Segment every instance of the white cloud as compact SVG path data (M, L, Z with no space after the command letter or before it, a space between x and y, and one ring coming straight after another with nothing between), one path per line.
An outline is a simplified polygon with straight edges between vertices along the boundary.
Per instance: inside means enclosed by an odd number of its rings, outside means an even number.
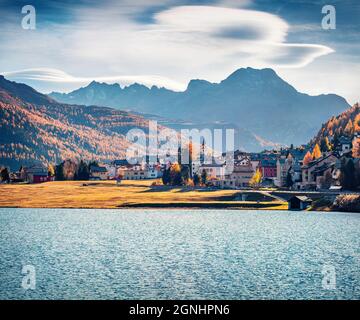
M299 69L294 70L287 68L281 68L276 71L285 81L287 81L293 85L300 91L313 95L334 93L342 96L346 98L349 104L353 105L357 102L360 102L360 81L359 83L360 65L356 62L349 62L344 63L348 58L347 56L339 55L330 55L320 59L316 60L311 64Z
M126 1L112 2L100 7L77 8L72 11L75 16L74 22L66 25L53 25L46 28L40 28L31 33L19 30L11 36L5 38L0 48L1 55L8 57L6 62L0 62L0 70L12 70L25 69L21 72L9 73L13 78L36 81L47 81L51 89L62 90L60 84L67 83L69 87L92 80L127 83L134 81L148 85L154 84L178 90L184 88L191 78L204 78L214 82L219 81L237 68L250 66L255 67L291 68L304 66L321 56L332 52L331 48L322 45L287 43L286 38L290 26L281 18L272 14L248 9L211 6L176 6L165 9L154 16L154 22L146 24L137 22L133 15L150 2L139 0L135 2ZM173 5L175 1L158 1L158 5ZM231 4L231 1L224 1L224 5ZM249 1L243 1L241 5L246 5Z
M135 76L129 75L94 77L75 77L60 70L48 68L37 68L32 69L28 69L6 72L1 73L9 80L31 82L32 85L37 88L41 88L41 91L49 91L48 88L51 88L51 83L54 85L59 84L63 86L68 85L70 89L82 85L88 84L92 81L111 83L120 83L123 87L134 83L138 83L150 87L153 85L160 87L165 87L177 91L181 91L186 88L183 84L176 82L171 79L163 77L150 75L141 75Z

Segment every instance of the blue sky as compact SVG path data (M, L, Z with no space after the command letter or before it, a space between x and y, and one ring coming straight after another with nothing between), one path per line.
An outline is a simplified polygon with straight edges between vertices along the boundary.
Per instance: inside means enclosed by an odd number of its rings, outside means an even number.
M71 0L51 1L32 1L0 0L0 57L0 73L11 79L27 83L44 92L55 91L68 91L84 85L94 79L111 83L117 82L124 86L136 82L167 87L176 90L184 90L190 79L198 78L219 82L238 68L251 66L257 68L272 67L282 77L301 91L311 94L332 93L342 94L351 104L360 100L360 0L331 1L301 0L210 0L206 1L158 0L80 0L74 4ZM21 26L21 7L30 4L36 8L36 30L24 30ZM336 30L324 30L321 26L322 15L321 10L324 5L333 5L336 10Z

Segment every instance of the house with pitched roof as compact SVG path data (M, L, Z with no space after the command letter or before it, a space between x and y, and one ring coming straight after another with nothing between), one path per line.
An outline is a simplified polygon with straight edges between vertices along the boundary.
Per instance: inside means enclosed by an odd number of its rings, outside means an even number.
M332 176L333 169L340 157L337 152L331 152L313 161L306 165L302 166L302 180L301 184L303 189L322 189L324 182L324 178L327 172Z
M90 180L107 180L108 178L108 171L106 167L105 166L101 166L91 165L90 168Z

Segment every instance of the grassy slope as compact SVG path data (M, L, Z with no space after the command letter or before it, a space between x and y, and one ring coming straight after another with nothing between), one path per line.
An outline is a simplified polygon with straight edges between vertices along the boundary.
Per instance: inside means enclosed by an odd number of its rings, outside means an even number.
M287 210L287 202L273 201L262 202L252 201L232 201L238 191L232 190L218 190L214 191L206 189L199 189L197 190L185 188L157 187L151 187L152 181L123 181L119 187L114 181L94 182L86 182L73 181L69 182L52 182L43 184L29 185L0 185L0 207L46 208L104 208L139 207L155 207L159 208L176 207L228 208L265 209ZM259 195L259 199L263 196Z

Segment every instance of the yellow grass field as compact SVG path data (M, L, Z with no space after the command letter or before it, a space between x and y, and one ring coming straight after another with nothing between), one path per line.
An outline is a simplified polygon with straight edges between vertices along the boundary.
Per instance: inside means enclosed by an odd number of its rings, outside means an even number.
M41 208L103 208L154 207L159 208L184 207L256 209L267 209L286 210L288 205L284 202L276 201L265 202L253 201L234 201L230 199L240 192L233 190L224 190L194 189L182 187L151 186L152 180L146 181L123 181L118 187L115 181L84 181L86 182L76 181L52 182L41 184L22 184L0 185L0 207Z

